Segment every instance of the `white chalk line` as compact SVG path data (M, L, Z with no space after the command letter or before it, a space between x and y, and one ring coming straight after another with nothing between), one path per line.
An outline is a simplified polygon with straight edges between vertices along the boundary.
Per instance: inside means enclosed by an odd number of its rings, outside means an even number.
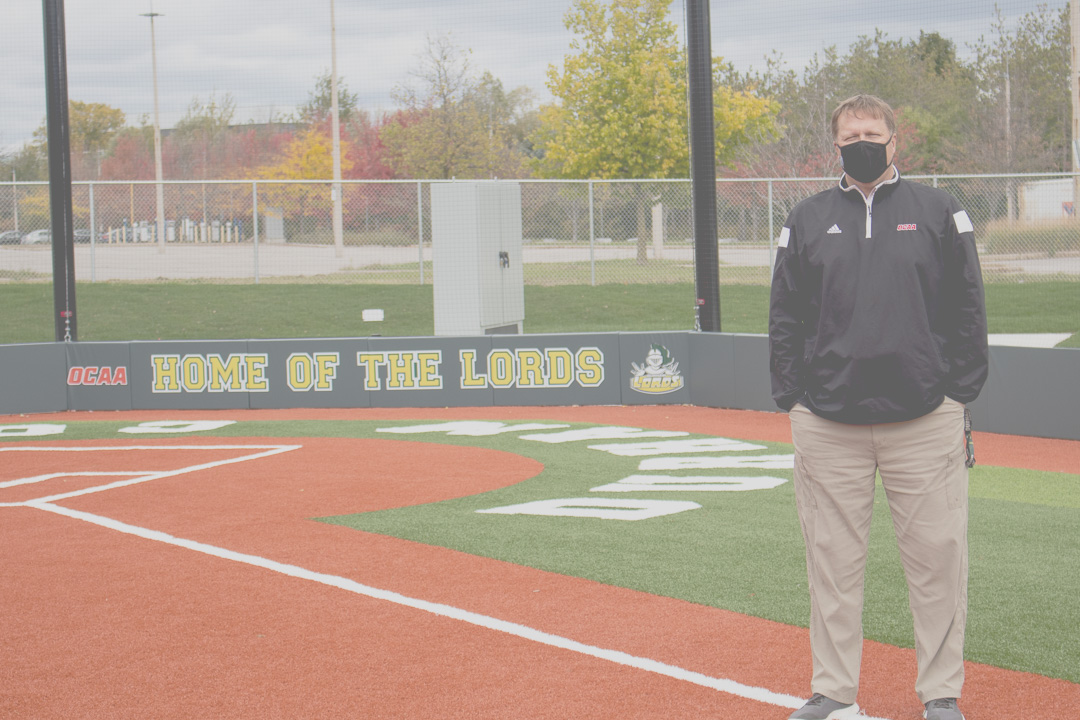
M722 678L717 678L676 666L616 650L601 648L526 626L439 603L435 603L362 584L350 579L318 572L252 555L241 553L96 515L52 504L60 500L186 473L274 455L300 448L299 445L276 446L260 445L205 445L183 446L159 446L71 447L13 447L0 450L20 451L43 450L72 452L101 450L238 449L265 449L265 452L190 466L176 470L153 473L114 483L16 503L0 503L0 507L22 506L34 508L87 522L123 533L191 550L214 557L262 568L291 577L318 583L370 598L388 602L481 627L552 647L558 648L716 690L730 695L763 703L793 709L801 707L805 699ZM867 716L867 720L889 720ZM122 473L101 473L114 476Z
M83 446L73 447L27 446L0 448L0 452L6 451L25 452L29 451L48 452L140 451L147 450L159 451L180 450L243 450L260 449L264 452L255 453L193 465L168 471L157 471L141 474L122 472L105 472L96 474L111 476L135 474L135 477L115 482L33 499L33 502L49 503L80 496L133 485L149 481L261 458L279 454L300 448L300 445L173 445L151 446L138 445L136 446ZM36 478L24 478L0 484L0 487L41 481L49 478L45 476L36 476ZM0 503L0 507L26 505L28 502ZM93 473L81 473L89 476Z
M474 625L552 647L558 648L712 689L741 698L792 709L801 707L805 699L726 679L714 677L658 661L611 649L601 648L518 624L444 604L432 602L369 586L347 578L322 573L256 556L170 535L163 532L135 526L108 518L39 501L28 501L25 505L142 538L183 548L214 557L265 569L290 577L318 583L370 598L385 601ZM867 720L887 720L881 717Z
M0 489L19 486L29 484L33 484L59 478L76 477L104 477L127 476L141 476L150 474L151 471L117 471L95 472L72 471L68 472L58 472L26 477L8 481L0 482Z

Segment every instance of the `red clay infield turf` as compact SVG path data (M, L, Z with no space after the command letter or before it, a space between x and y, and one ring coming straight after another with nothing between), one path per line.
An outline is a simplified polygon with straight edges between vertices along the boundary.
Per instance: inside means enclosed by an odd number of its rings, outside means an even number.
M0 507L0 609L0 718L725 718L781 720L790 710L375 598L28 507ZM42 446L303 445L299 450L59 501L59 506L503 620L590 645L797 697L807 693L810 673L807 630L680 601L332 525L309 519L470 495L525 480L542 470L538 462L509 453L398 440L198 437L80 442L43 438L5 444ZM0 424L180 419L297 420L543 419L680 430L752 440L790 441L786 417L776 414L669 406L636 407L74 413L0 417ZM963 705L968 719L1080 718L1080 685L969 663ZM922 717L914 692L914 651L867 642L859 701L870 715L900 720ZM977 434L977 453L982 464L1071 472L1080 468L1080 443ZM51 467L35 453L5 453L0 480L44 474ZM154 462L175 467L227 456L229 451L163 451ZM122 452L79 453L79 469L117 471ZM32 492L21 486L0 490L0 502L15 502L59 491ZM113 481L111 477L64 487L68 489ZM149 463L127 461L136 470L153 470Z

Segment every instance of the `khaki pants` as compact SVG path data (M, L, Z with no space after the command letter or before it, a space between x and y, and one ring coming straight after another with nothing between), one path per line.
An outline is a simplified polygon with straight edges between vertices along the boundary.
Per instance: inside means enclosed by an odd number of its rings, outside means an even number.
M909 591L909 601L914 620L918 676L915 689L922 703L940 697L960 697L963 680L963 650L967 604L967 553L968 477L963 436L963 406L949 398L934 412L910 422L875 425L849 425L818 418L799 403L789 413L795 450L794 479L798 511L805 541L811 602L812 691L846 704L856 701L862 648L863 581L875 488L875 471L879 470L889 503Z

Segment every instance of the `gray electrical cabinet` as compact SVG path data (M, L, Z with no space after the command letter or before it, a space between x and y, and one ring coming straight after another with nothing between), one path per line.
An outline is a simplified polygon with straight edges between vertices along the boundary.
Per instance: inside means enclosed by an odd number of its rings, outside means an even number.
M523 332L524 304L522 254L522 221L520 185L511 181L435 183L431 184L431 206L434 309L434 331L437 336L479 335Z

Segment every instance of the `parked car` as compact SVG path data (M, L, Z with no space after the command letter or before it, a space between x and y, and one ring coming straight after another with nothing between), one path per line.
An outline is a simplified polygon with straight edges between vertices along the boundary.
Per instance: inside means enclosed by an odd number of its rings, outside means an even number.
M18 244L21 242L23 235L20 231L6 231L0 234L0 244Z
M91 242L92 236L92 231L88 229L74 229L74 243L87 243Z
M38 244L51 242L51 229L39 229L26 234L21 240L22 244Z

